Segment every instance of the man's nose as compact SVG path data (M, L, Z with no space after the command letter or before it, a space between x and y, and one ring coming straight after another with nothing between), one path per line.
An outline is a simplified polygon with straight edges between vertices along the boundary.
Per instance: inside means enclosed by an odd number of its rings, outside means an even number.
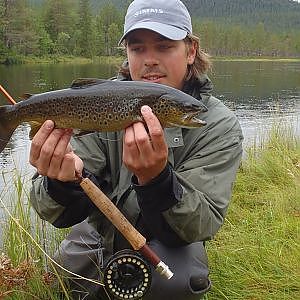
M148 51L145 57L144 64L145 62L145 66L154 66L159 64L159 61L156 55L152 51Z

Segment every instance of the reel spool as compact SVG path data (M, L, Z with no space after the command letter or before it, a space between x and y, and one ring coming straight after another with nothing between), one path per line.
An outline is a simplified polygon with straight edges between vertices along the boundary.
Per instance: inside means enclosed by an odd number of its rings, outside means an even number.
M125 249L120 251L113 255L108 262L104 271L104 282L106 290L115 298L120 300L127 299L139 299L143 297L146 293L150 287L152 278L151 269L147 261L137 252L129 249Z

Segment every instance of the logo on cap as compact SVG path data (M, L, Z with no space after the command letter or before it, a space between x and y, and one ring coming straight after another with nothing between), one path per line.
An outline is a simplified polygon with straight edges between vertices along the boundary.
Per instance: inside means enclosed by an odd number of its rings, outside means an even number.
M163 9L157 8L146 8L148 9L144 9L137 11L134 15L134 17L137 17L141 15L150 14L152 13L157 14L162 14L164 13Z

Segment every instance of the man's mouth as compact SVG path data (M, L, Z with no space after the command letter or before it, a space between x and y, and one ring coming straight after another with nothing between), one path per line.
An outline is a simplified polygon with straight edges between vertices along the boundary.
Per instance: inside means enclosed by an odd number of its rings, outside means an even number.
M166 76L159 74L145 74L147 75L143 75L142 78L145 81L154 82L158 82L163 78Z

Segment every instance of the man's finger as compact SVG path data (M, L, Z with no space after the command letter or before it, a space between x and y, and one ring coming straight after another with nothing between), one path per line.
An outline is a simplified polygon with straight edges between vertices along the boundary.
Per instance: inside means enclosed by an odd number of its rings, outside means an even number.
M59 171L61 167L62 162L66 153L71 152L69 151L68 150L69 144L72 132L72 130L65 130L64 134L61 137L58 141L51 158L51 162L50 163L48 172L48 176L55 176Z
M159 150L166 147L166 143L165 142L163 129L157 117L153 114L152 109L148 106L144 105L146 106L142 106L141 111L142 114L147 126L149 131L149 135L151 139L153 148L155 150Z
M54 122L50 120L46 120L48 121L45 121L37 133L32 140L30 151L30 163L34 163L39 158L41 149L43 145L54 128Z
M125 164L129 163L131 164L135 158L136 159L139 155L139 151L138 148L136 144L133 126L129 126L129 127L125 129L123 140L123 160Z
M139 122L134 124L133 125L134 135L136 144L138 148L140 155L141 155L146 158L149 158L153 151L152 143L149 136L143 123Z
M54 152L57 144L64 133L64 129L54 129L48 137L46 141L44 143L40 151L40 155L38 159L38 165L39 170L43 172L43 175L47 169L48 170Z
M64 157L63 161L62 162L60 172L57 179L64 182L68 181L72 181L76 180L75 167L75 158L74 154L70 153L67 153Z

